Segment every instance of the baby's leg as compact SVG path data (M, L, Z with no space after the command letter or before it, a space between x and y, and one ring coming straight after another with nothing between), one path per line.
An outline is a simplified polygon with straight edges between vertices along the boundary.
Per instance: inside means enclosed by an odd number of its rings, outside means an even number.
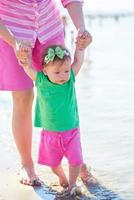
M68 181L65 174L62 166L60 165L56 167L51 167L51 170L58 176L59 180L61 186L65 188L68 187Z
M98 182L98 181L93 175L91 172L91 169L88 169L87 165L84 163L81 168L80 173L80 177L84 184L88 186L92 184L93 185L97 184Z
M70 199L70 198L73 199L81 199L80 197L82 194L81 188L76 185L77 178L79 175L80 170L81 166L82 165L78 165L74 166L75 165L69 165L69 184L67 189L65 189L59 194L57 196L58 199L67 199L65 198Z
M72 189L76 184L77 179L79 175L81 167L81 165L77 165L75 166L69 165L69 189Z
M83 164L83 160L81 144L80 139L80 133L79 128L75 128L77 129L73 129L69 131L67 137L64 139L66 139L65 143L66 141L67 146L66 150L65 155L68 160L69 166L69 186L71 189L74 185L75 186L77 178L78 177L80 172L81 166Z

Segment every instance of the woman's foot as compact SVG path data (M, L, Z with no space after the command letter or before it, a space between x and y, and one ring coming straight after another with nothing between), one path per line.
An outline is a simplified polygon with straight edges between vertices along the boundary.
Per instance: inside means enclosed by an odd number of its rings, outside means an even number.
M84 184L88 186L90 185L94 185L98 183L97 179L91 174L91 170L89 169L88 168L86 164L83 164L81 168L80 175L80 177Z
M34 169L33 167L23 166L22 165L20 172L20 180L19 178L20 183L25 184L23 185L36 186L41 186L41 182L40 180L35 173Z

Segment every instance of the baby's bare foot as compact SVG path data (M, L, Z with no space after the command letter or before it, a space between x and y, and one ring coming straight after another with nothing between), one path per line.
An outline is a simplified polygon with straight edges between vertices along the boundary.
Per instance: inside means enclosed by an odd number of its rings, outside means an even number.
M81 199L82 195L82 192L80 187L76 186L73 186L75 187L63 189L61 192L56 195L56 200L63 199L61 200L68 199L66 200L72 199L77 200Z
M69 184L68 183L68 179L67 181L66 177L59 177L59 182L60 184L63 188L67 188Z

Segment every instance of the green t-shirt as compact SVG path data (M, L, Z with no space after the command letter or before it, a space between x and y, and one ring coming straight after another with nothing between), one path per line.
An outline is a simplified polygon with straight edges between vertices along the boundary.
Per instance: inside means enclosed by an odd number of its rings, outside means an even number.
M37 97L35 111L35 126L44 128L45 130L54 131L66 131L71 129L76 128L79 126L79 119L78 115L77 102L75 88L74 86L75 78L73 70L71 70L70 78L69 81L61 85L53 83L49 80L47 76L42 73L44 72L38 72L36 78L35 84L37 88Z

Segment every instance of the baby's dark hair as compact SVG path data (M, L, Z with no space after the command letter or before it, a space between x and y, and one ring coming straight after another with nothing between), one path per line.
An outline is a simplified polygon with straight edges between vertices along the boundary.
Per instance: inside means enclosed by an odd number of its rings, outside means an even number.
M55 62L59 62L60 60L61 64L62 65L67 58L70 58L71 60L70 52L64 47L60 45L52 45L54 46L49 46L44 52L42 61L42 65L43 67L48 66L46 65L50 62L54 62L53 63ZM49 58L52 56L48 56L51 54L48 52L52 51L52 55L54 51L54 57L53 59ZM60 53L55 53L58 52Z

